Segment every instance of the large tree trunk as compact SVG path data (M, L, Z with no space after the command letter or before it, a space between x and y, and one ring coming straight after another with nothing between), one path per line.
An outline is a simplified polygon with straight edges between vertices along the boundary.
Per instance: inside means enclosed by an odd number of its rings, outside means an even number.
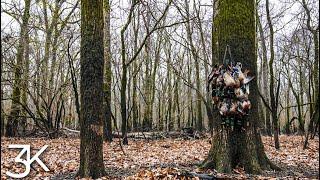
M29 13L30 7L30 0L25 0L25 6L20 33L20 37L18 47L16 64L14 70L14 78L15 80L13 86L12 99L11 110L8 119L6 127L6 136L11 137L17 136L18 134L18 125L20 113L21 94L22 78L22 68L26 44L27 38L26 40L28 25L28 23L30 15Z
M262 121L254 116L259 113L257 108L258 102L257 83L256 79L250 83L250 93L249 98L252 104L251 112L248 118L249 125L244 130L239 127L235 127L233 130L229 127L222 127L221 123L221 119L218 112L214 110L214 117L218 117L214 123L214 134L212 140L212 145L209 153L202 165L205 168L214 168L221 172L230 172L238 166L243 167L247 173L258 173L263 169L270 169L275 167L273 165L266 156L261 139L260 133L257 126ZM255 26L255 0L236 0L232 1L228 0L221 0L218 2L219 12L214 22L215 28L218 30L213 34L217 36L219 45L218 49L219 57L223 57L224 51L227 44L230 46L232 53L233 59L242 63L244 67L249 69L256 77L256 54L255 39L256 35ZM220 58L220 63L222 63L222 58Z
M81 77L80 86L81 100L80 136L81 140L80 149L80 166L78 174L81 178L86 177L98 178L104 175L105 171L103 161L103 123L104 119L103 92L103 80L104 58L103 35L103 0L83 0L81 3L81 70L80 68Z

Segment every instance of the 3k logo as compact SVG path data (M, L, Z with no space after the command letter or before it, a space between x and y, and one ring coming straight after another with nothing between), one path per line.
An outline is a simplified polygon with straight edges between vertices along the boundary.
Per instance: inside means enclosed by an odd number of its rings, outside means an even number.
M15 162L24 164L25 168L25 172L18 174L12 173L8 171L9 172L6 172L7 175L14 178L22 178L27 176L30 172L31 168L31 164L35 161L37 161L40 166L46 171L50 171L49 170L45 164L39 159L39 157L44 150L49 146L47 145L43 146L31 159L30 154L30 145L9 145L9 148L12 149L22 149L21 151L15 159ZM22 157L25 152L26 154L26 160L20 158Z

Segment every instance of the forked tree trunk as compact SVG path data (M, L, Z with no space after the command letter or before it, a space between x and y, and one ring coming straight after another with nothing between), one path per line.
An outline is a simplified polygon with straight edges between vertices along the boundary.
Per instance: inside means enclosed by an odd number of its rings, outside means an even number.
M103 97L103 81L104 59L103 36L103 0L83 0L81 3L81 60L81 67L80 72L81 76L80 85L81 100L80 136L81 140L80 149L80 166L78 174L80 178L87 177L91 177L95 179L104 175L105 175L105 171L103 161L103 122L104 118Z
M212 140L212 145L209 153L202 165L203 168L214 168L220 172L231 172L233 168L239 167L243 167L247 173L258 173L265 169L276 169L276 167L270 162L265 153L262 142L260 132L257 126L261 120L257 118L258 111L257 107L258 103L257 83L256 79L250 83L250 93L249 98L252 104L251 112L248 118L249 126L244 130L238 127L232 129L228 127L222 127L221 123L221 119L216 109L214 112L214 117L216 117L214 124L214 134ZM212 38L218 40L219 45L218 49L219 57L223 57L224 51L227 44L230 46L234 60L243 64L243 67L250 69L253 75L257 75L256 68L256 53L255 40L256 36L255 25L255 0L221 0L218 2L219 12L214 22L216 30L214 34L218 38ZM220 63L222 63L222 59L220 58Z

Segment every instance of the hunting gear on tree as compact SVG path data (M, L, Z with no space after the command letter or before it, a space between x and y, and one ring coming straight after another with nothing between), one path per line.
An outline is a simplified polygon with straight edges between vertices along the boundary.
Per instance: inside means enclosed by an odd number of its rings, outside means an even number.
M232 128L236 125L243 127L245 124L245 117L249 115L249 111L251 108L251 104L249 98L249 83L255 78L252 76L248 76L249 70L242 71L242 65L239 61L234 65L231 55L230 49L227 44L223 61L224 64L218 66L217 64L214 66L212 71L208 77L208 84L207 91L210 91L210 85L211 89L212 102L217 109L218 109L223 120L222 124L229 126ZM227 51L229 52L230 62L226 57Z

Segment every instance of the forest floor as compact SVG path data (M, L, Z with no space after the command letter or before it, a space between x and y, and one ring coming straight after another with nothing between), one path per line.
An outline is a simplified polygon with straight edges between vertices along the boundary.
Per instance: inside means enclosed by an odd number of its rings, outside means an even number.
M201 171L196 166L203 161L211 147L209 138L184 140L179 138L173 139L168 138L159 140L137 140L129 139L129 146L123 146L123 152L117 138L111 143L104 143L104 160L107 176L100 179L190 179L190 176L195 175L208 174L216 177L238 179L272 179L276 178L281 179L291 179L295 178L308 179L319 179L319 138L317 137L310 141L309 148L305 150L302 149L304 136L289 136L281 135L280 140L281 150L275 150L272 137L262 137L267 154L270 159L283 169L281 172L269 171L265 171L260 175L254 175L246 174L242 169L234 169L233 174L226 174L218 173L213 170ZM42 161L47 165L50 171L46 173L36 162L29 175L30 179L75 179L76 172L79 164L79 153L80 141L76 138L62 138L50 140L42 138L11 139L7 138L1 138L1 179L8 179L5 173L9 170L12 172L24 172L24 168L14 163L14 159L21 150L16 150L8 149L8 144L31 144L32 151L31 158L43 145L48 145L46 151L40 156ZM198 177L191 179L200 179Z

